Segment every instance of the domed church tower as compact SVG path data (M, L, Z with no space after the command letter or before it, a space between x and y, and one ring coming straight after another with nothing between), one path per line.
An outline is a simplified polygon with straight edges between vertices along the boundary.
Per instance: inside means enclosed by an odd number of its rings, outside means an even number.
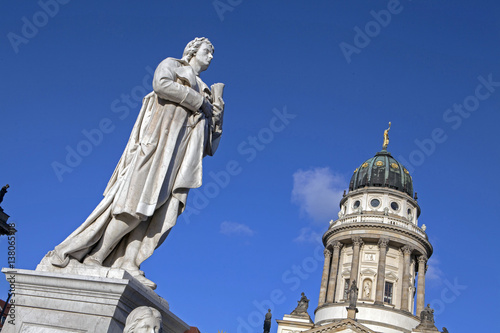
M378 332L391 333L411 331L421 323L419 316L425 306L425 278L426 264L433 251L424 228L419 226L420 208L414 195L412 179L407 169L387 152L389 127L384 133L383 149L355 169L349 184L349 191L340 202L339 219L330 222L330 226L323 236L325 259L320 291L318 307L315 311L315 325L324 325L350 317L366 327ZM345 306L354 303L356 311L351 314ZM352 300L352 287L357 290L357 300Z
M386 333L417 332L438 332L434 325L432 310L425 307L425 277L428 258L432 255L433 249L425 232L425 226L419 226L420 207L414 194L412 179L407 169L387 151L389 127L384 133L383 149L355 169L349 184L349 190L340 201L340 209L338 220L330 222L330 226L323 236L325 260L319 295L319 304L315 311L314 327L304 331L312 333L317 332L382 332Z

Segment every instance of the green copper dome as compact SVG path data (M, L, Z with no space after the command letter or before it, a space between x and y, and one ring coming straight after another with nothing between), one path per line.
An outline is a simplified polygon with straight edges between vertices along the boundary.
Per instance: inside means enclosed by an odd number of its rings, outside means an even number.
M412 197L413 197L413 188L412 179L407 169L402 164L392 157L390 153L385 148L374 156L366 161L354 171L354 173L350 181L349 190L350 191L365 187L388 187L405 193Z

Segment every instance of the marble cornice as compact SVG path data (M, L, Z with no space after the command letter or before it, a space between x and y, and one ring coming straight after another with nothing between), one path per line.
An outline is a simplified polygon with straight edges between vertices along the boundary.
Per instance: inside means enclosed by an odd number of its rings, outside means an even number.
M335 226L327 230L324 234L322 240L325 245L330 237L337 233L344 231L356 230L365 229L372 229L387 230L393 232L397 234L403 234L423 245L426 250L425 254L429 258L433 252L433 248L429 241L418 234L408 229L389 224L376 222L353 222L355 223L340 224L342 225ZM350 239L352 235L346 238Z
M381 305L366 303L357 304L358 309L359 308L371 308L384 309L384 310L400 314L410 318L415 319L419 321L421 320L420 317L416 316L409 312L400 309L396 309L386 305L383 306ZM337 302L335 303L326 303L322 305L317 307L314 311L315 315L317 311L321 309L330 307L335 306L347 307L349 304L348 302Z

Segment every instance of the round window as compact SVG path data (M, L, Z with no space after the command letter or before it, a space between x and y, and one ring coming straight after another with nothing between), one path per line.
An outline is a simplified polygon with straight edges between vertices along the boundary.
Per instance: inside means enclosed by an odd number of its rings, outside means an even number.
M378 207L380 205L380 201L377 199L372 199L370 203L372 207Z
M358 200L356 200L353 205L353 208L356 209L360 206L360 201Z
M397 202L391 202L391 208L395 211L399 210L399 206Z

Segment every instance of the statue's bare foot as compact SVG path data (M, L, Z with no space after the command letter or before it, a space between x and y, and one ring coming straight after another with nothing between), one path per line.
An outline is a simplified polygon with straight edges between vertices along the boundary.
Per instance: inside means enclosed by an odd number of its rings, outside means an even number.
M134 277L144 285L152 289L153 290L155 290L157 286L154 282L148 279L145 276L139 275Z
M154 282L146 278L144 272L140 270L132 270L124 269L128 272L136 279L141 283L146 286L152 289L153 290L155 290L157 286Z

